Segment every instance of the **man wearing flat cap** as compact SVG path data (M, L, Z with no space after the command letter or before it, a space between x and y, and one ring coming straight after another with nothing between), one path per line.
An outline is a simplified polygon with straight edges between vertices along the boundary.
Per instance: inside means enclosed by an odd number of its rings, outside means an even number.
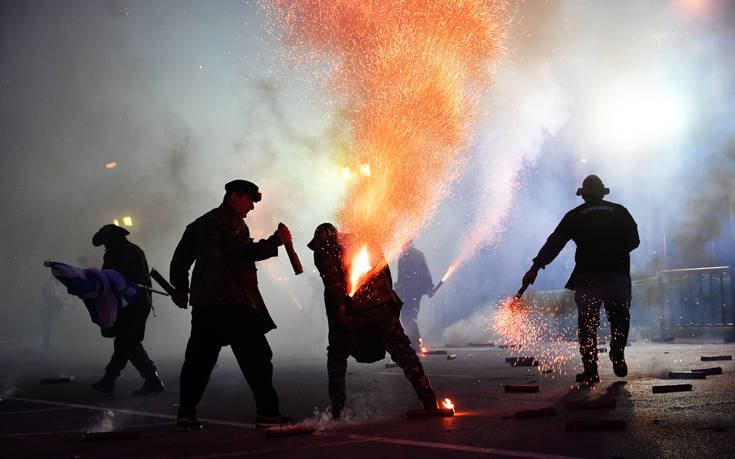
M112 329L103 330L103 336L114 336L114 351L103 378L92 385L93 389L110 394L114 393L114 383L129 360L145 380L142 387L134 392L135 396L162 392L164 388L154 365L142 345L146 322L152 306L150 292L144 290L142 302L126 304L120 312ZM142 249L128 240L127 237L130 233L125 229L115 225L109 224L103 226L93 237L92 241L94 246L104 245L105 251L102 269L110 269L118 271L127 281L151 287L151 282L146 257Z
M599 381L597 362L597 328L600 322L600 306L604 304L611 330L611 347L609 355L616 375L622 377L627 376L627 367L624 356L630 321L631 286L629 253L640 245L636 223L626 208L621 205L603 200L604 196L610 191L596 175L588 175L576 194L584 199L584 203L566 214L534 259L532 267L523 277L523 285L534 283L539 269L551 263L571 238L576 244L575 267L565 288L575 291L575 300L578 310L578 336L584 371L576 376L577 381L584 385L593 385Z
M192 305L192 326L180 379L180 403L177 426L180 431L199 430L202 426L196 417L196 407L203 394L221 348L229 345L254 395L256 404L256 423L264 425L286 423L290 420L280 414L278 397L272 383L272 353L265 334L276 327L259 292L255 262L277 256L279 246L291 240L290 230L281 225L271 237L254 242L244 219L262 197L255 183L244 180L234 180L225 185L226 193L220 206L208 212L188 225L174 253L170 267L171 281L177 292L174 301L179 307L186 308L188 303ZM189 269L193 263L194 267L190 286Z

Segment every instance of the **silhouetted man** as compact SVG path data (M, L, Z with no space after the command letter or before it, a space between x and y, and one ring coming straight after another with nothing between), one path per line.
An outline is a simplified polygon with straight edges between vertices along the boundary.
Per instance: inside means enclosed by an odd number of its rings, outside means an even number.
M192 306L192 326L180 379L180 403L177 426L180 431L202 429L202 424L196 419L196 407L203 394L221 348L230 345L240 367L254 395L256 404L256 423L260 425L282 424L291 420L280 414L278 397L272 383L272 352L264 334L276 327L259 292L255 262L277 256L279 246L292 239L289 231L284 225L268 238L254 243L244 219L261 199L261 194L255 184L244 180L235 180L225 185L226 192L222 204L188 225L174 253L170 268L171 281L177 292L174 302L180 307L185 308L189 302ZM190 287L188 270L195 261Z
M408 337L415 348L419 345L420 332L418 325L418 317L420 310L420 303L423 295L431 295L433 284L430 272L423 253L413 246L413 241L409 241L399 258L397 263L398 277L395 287L396 292L404 301L400 316L401 322Z
M164 388L156 368L143 347L142 342L144 338L145 325L152 306L150 292L146 290L142 295L142 301L124 306L118 315L112 329L103 329L103 336L114 337L114 352L102 379L91 385L93 389L110 394L114 392L114 382L129 360L145 380L142 387L134 392L135 395L144 395L163 392ZM118 271L127 281L150 287L151 283L147 260L142 249L125 238L129 233L126 229L112 224L103 226L93 237L92 241L94 246L104 245L105 251L102 269L110 269Z
M575 299L578 309L578 336L584 371L575 378L584 385L591 385L599 381L597 365L597 328L600 322L599 311L603 302L611 328L611 349L609 354L616 376L623 377L627 375L627 367L624 357L630 322L629 310L631 301L630 252L640 245L636 223L625 207L602 199L609 191L595 174L584 179L582 188L577 189L577 194L583 198L585 203L567 213L533 260L533 265L523 278L524 285L532 284L535 280L539 269L552 262L570 239L575 241L577 248L575 257L576 265L565 288L575 290Z
M314 250L314 259L324 284L324 295L329 327L328 363L329 389L333 417L339 418L345 403L345 377L348 357L352 355L360 362L372 362L383 358L387 349L392 358L401 368L427 410L437 410L436 397L429 380L399 321L401 302L393 290L391 275L387 263L383 269L373 275L352 297L348 296L345 254L346 248L353 247L356 242L350 235L339 234L334 226L327 222L318 226L308 247ZM383 259L376 248L370 248L371 265L375 266L378 260Z

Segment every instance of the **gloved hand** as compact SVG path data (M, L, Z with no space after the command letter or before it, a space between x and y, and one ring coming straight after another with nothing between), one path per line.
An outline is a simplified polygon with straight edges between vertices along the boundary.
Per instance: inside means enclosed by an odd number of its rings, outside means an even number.
M538 268L534 267L532 267L523 277L522 281L523 285L531 285L535 282L538 272Z
M277 229L274 233L274 235L278 241L280 246L292 240L291 234L289 230L283 223L279 224Z
M172 298L173 301L179 308L186 309L188 305L188 294L185 292L176 292Z

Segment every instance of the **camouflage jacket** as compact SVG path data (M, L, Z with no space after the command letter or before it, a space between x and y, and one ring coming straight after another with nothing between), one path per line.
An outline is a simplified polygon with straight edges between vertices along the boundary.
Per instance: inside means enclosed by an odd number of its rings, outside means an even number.
M150 287L151 283L147 260L143 251L140 247L124 238L117 243L106 245L106 250L104 255L102 269L111 269L117 271L126 278L129 282L133 282ZM144 296L149 304L151 303L151 294L147 290Z
M254 242L244 221L229 204L223 203L188 225L174 253L170 267L171 284L179 291L190 293L189 301L192 306L209 305L246 305L257 311L262 319L262 329L266 332L276 327L269 314L259 290L255 262L267 259L278 254L278 241L275 236ZM189 268L195 262L190 288L188 276Z
M387 303L393 303L400 307L402 303L393 290L391 275L388 265L372 276L355 294L352 298L348 298L347 272L344 256L344 247L356 242L350 235L340 234L329 238L321 245L314 249L314 262L323 280L325 289L324 296L328 316L334 314L339 306L343 304L347 306L348 313L354 313L368 310L372 307ZM373 257L376 261L383 256L376 249L372 248Z

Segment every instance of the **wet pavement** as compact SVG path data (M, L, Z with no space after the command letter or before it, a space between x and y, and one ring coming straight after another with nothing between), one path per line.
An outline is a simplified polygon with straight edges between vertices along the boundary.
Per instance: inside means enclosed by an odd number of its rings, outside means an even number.
M272 439L254 425L254 402L230 351L224 349L198 412L206 427L200 432L180 433L175 430L180 356L156 361L166 385L166 393L137 398L130 395L141 382L132 368L126 368L112 397L88 389L99 376L105 361L82 350L70 353L12 352L8 346L3 346L2 401L0 405L0 449L5 457L346 457L355 458L394 457L732 457L735 445L735 363L728 361L701 361L702 356L735 355L735 344L672 343L668 344L633 343L626 351L630 374L624 378L614 377L607 354L600 354L602 382L592 389L581 389L573 381L578 368L573 342L562 351L574 357L560 363L552 373L543 373L542 367L512 367L505 358L533 354L520 349L470 347L447 349L457 359L447 360L447 355L428 355L421 358L439 396L451 398L457 406L454 418L406 418L405 411L420 407L400 368L386 368L387 360L367 365L349 361L347 413L341 422L329 421L325 359L312 357L282 357L275 360L275 380L283 413L316 426L316 433ZM721 366L724 374L689 380L668 379L669 372L681 372ZM616 401L613 407L572 411L566 402L588 400ZM82 439L85 431L127 432L124 438L94 441ZM692 384L692 391L654 394L651 387L668 384ZM537 393L506 393L504 385L539 385ZM75 376L71 383L40 384L42 378ZM539 409L547 416L518 419L517 411ZM602 430L571 430L567 427L593 428L600 420L610 423Z

